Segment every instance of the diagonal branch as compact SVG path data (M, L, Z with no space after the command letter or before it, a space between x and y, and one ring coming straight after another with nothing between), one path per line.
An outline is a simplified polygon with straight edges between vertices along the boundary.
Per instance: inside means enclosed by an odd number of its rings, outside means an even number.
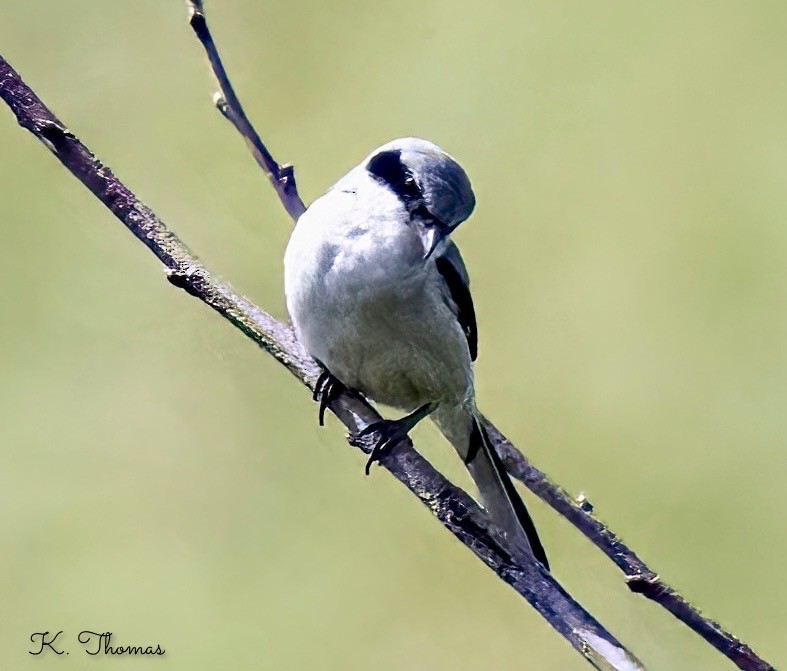
M227 75L224 67L207 26L202 0L192 0L188 2L190 17L190 24L205 49L220 90L214 97L214 103L219 110L233 125L245 140L257 163L261 167L276 191L284 207L293 219L297 219L306 209L298 193L293 165L281 165L276 162L247 117Z
M709 619L658 576L602 522L592 516L592 507L587 501L575 501L560 487L551 481L546 474L530 464L520 451L495 427L487 421L487 427L493 442L503 458L509 473L524 484L570 522L587 537L623 571L628 588L635 593L639 593L661 605L742 669L749 671L767 671L773 668L754 653L752 649L714 621ZM218 108L247 139L252 135L262 147L258 135L246 118L239 101L235 95L208 27L202 0L187 0L191 24L206 51L214 74L224 95L218 98ZM274 181L274 185L285 208L295 221L303 210L294 214L290 204L293 195L302 206L294 180L291 185L292 191L285 197ZM241 127L235 121L236 117L242 119L248 130ZM266 151L270 165L279 166ZM273 168L262 167L269 176Z
M628 588L659 604L741 668L748 671L774 671L773 667L762 659L748 646L716 622L705 616L678 592L664 581L608 527L594 516L592 505L585 499L575 500L564 490L549 479L547 475L532 465L512 443L495 427L488 423L489 431L493 442L500 453L509 473L524 484L570 522L589 539L623 571Z
M4 59L0 58L0 96L9 106L20 124L34 135L164 264L169 281L210 306L273 356L304 384L313 388L319 371L315 362L307 356L289 328L215 278L149 208L130 191L54 116ZM578 604L535 559L521 565L509 554L503 534L465 492L451 484L416 451L408 439L398 444L382 459L382 464L430 509L436 518L481 560L524 598L590 663L603 671L638 671L644 668L602 625ZM348 393L332 401L331 409L353 434L381 417L367 404ZM369 444L359 444L368 454Z

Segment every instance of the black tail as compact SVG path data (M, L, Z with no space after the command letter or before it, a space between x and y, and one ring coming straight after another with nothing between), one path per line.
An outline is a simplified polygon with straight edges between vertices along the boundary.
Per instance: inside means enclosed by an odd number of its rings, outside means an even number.
M530 514L507 473L501 459L493 445L481 420L474 418L466 461L467 466L477 483L486 507L498 523L510 534L519 530L523 532L534 557L549 571L549 563ZM519 529L508 529L515 524L519 525Z

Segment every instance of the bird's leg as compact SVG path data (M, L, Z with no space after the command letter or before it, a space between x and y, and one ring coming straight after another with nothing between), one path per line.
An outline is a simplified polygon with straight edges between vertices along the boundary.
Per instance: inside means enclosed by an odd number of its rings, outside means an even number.
M365 470L366 475L369 475L372 464L380 461L390 448L400 440L406 438L410 431L423 419L433 412L438 405L434 403L427 403L405 416L397 420L384 420L370 424L358 433L356 437L361 438L377 433L377 438L366 465Z
M319 425L324 427L324 421L325 411L329 403L336 399L342 393L348 389L339 379L332 375L328 369L323 366L323 370L316 381L313 394L313 401L319 401Z

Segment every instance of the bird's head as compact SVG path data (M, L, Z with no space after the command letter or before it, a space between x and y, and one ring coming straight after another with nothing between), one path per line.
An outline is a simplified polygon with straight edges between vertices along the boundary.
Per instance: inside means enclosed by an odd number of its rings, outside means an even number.
M391 191L400 199L415 224L421 227L426 259L430 256L456 227L470 216L475 206L475 198L468 176L462 168L451 156L429 141L417 138L401 138L388 143L373 151L361 165L372 179Z

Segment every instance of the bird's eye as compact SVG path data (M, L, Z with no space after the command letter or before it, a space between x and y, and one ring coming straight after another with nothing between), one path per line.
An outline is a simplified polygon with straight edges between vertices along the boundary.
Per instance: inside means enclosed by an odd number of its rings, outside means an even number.
M420 200L423 194L414 177L411 173L407 172L402 184L402 188L400 193L404 198L412 200Z

